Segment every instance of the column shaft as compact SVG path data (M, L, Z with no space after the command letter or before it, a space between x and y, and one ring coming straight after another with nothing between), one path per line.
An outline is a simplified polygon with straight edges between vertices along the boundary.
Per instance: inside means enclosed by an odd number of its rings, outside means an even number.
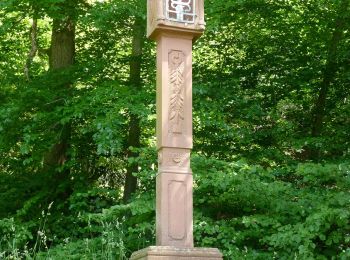
M192 172L190 168L190 153L193 145L192 138L192 37L182 36L175 34L161 33L157 39L157 141L159 170L157 178L157 204L156 208L157 236L157 245L162 246L193 247L193 233Z

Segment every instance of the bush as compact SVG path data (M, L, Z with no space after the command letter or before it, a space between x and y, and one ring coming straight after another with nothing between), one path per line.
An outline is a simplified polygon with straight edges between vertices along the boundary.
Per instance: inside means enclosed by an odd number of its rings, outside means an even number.
M198 156L194 156L192 166L194 174L194 238L196 247L218 247L223 253L226 259L348 259L350 255L349 245L350 239L350 209L348 205L349 200L350 176L349 163L337 164L322 164L305 163L287 167L266 168L248 164L244 161L228 162ZM117 194L107 189L92 190L85 192L73 193L68 201L70 215L61 217L61 222L50 222L49 219L58 216L45 215L48 219L46 226L40 225L42 234L47 234L46 243L41 236L31 234L26 226L18 223L13 219L2 219L0 223L2 240L1 249L2 257L29 255L38 259L61 259L66 256L70 259L126 259L135 251L155 244L155 174L142 172L140 177L142 188L134 197L131 203L124 205L118 203ZM31 249L26 249L26 245L32 245ZM37 249L43 252L36 253Z
M350 172L349 164L327 164L323 165L308 163L302 164L289 168L265 169L261 167L248 165L243 162L226 163L219 161L197 157L194 161L194 168L196 188L195 193L195 208L197 212L195 226L197 246L212 246L221 248L227 259L248 257L250 259L263 259L277 257L281 259L326 259L338 256L345 260L349 253L348 247L350 239L350 210L347 204L350 199L349 188Z

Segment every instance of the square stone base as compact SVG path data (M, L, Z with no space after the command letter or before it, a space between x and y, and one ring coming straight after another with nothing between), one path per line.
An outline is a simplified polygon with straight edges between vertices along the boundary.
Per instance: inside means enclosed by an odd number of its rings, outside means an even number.
M130 260L203 260L223 260L222 255L217 248L180 248L169 246L152 246L133 253Z

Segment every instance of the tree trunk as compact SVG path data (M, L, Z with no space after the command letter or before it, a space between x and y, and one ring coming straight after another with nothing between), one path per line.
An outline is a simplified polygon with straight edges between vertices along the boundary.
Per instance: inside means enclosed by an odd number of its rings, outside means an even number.
M65 69L73 65L74 61L75 49L75 24L71 19L67 18L68 19L62 20L54 19L53 24L52 34L51 41L51 46L49 52L49 57L50 71L54 72L61 69ZM44 170L49 171L54 169L58 166L62 166L67 160L67 151L69 147L69 142L71 127L69 123L63 125L59 125L59 128L57 130L60 134L59 140L50 150L45 156L44 161ZM60 87L70 89L70 84L65 83Z
M321 82L317 100L314 105L313 112L313 121L311 133L311 137L317 137L321 135L323 125L323 121L326 113L326 106L327 96L331 84L334 80L336 73L338 69L337 58L337 51L340 40L341 41L344 31L346 23L344 15L347 11L349 4L349 0L343 0L341 4L338 12L338 16L335 22L335 25L330 42L329 43L327 59L325 67L323 73L323 78ZM317 159L319 152L314 149L310 151L310 155L311 159Z
M75 25L73 21L69 18L62 20L55 19L53 22L53 26L51 39L50 56L49 62L50 66L50 70L54 70L67 68L74 64L75 46Z
M137 91L141 90L141 63L144 32L143 20L139 18L136 18L133 27L132 54L131 56L130 67L130 76L129 81L132 88ZM131 112L130 113L129 130L127 143L128 149L127 154L128 158L135 158L139 156L138 151L134 151L129 148L136 148L136 149L140 147L140 138L141 134L140 123L140 116ZM137 178L132 174L138 171L138 162L132 162L128 165L125 179L123 200L125 203L129 201L132 194L136 191L137 185Z
M330 85L334 79L338 68L337 63L337 49L340 41L344 33L345 25L344 15L348 8L349 4L349 0L344 0L341 5L338 18L335 22L335 26L330 43L329 42L328 55L326 65L323 74L323 78L322 80L318 97L314 106L314 116L312 130L312 136L315 137L320 136L323 124L323 119L325 115L325 111L327 94L329 89Z

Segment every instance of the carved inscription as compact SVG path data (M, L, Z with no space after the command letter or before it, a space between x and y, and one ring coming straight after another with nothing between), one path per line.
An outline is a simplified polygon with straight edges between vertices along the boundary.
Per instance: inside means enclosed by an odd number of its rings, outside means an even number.
M186 235L186 198L186 185L183 181L179 181L171 180L168 187L168 205L173 205L169 207L169 238L172 240L183 240Z
M174 50L169 51L169 69L170 73L169 77L170 87L170 96L169 119L169 126L170 124L169 132L175 134L182 134L183 129L184 113L184 98L185 100L184 93L184 77L185 63L184 59L185 55L182 51Z

